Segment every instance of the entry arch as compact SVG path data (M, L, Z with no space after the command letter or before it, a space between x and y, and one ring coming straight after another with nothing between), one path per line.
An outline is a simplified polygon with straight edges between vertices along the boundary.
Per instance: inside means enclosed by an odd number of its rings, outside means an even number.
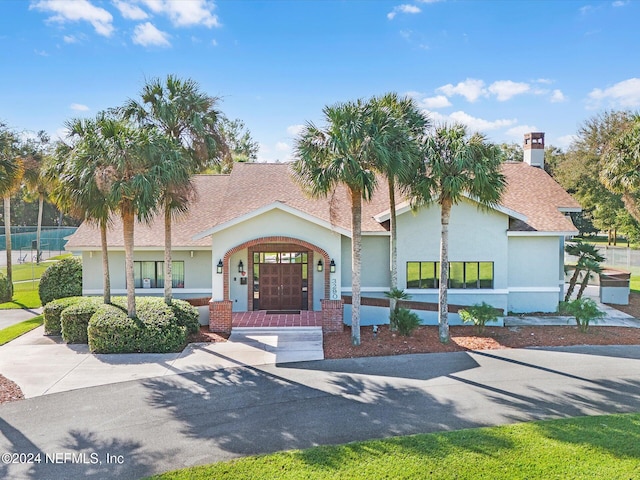
M235 246L227 251L223 258L223 290L224 300L230 300L230 259L232 255L244 249L251 251L251 247L265 246L271 245L275 248L301 247L312 252L318 252L322 257L324 268L324 284L323 297L327 300L330 289L330 258L327 252L316 245L306 241L292 237L284 236L268 236L257 238L247 241ZM313 311L313 282L314 262L312 254L309 264L310 271L308 293L308 310ZM247 310L253 311L253 288L247 288ZM248 258L247 274L253 283L253 256L249 253Z

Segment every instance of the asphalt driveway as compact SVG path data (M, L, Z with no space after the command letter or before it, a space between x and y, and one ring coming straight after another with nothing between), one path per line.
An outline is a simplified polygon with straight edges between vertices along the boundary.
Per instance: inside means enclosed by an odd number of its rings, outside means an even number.
M617 347L577 347L417 355L346 360L328 360L279 366L243 367L158 377L47 395L0 406L0 452L33 455L40 453L40 463L0 464L0 478L57 479L66 478L133 479L163 471L259 453L399 435L510 423L537 419L619 412L640 411L640 346Z

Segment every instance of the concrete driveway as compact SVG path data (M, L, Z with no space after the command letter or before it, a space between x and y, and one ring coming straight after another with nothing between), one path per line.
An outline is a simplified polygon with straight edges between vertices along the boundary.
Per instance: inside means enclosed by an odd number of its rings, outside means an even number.
M249 455L374 438L554 418L640 410L640 346L624 347L581 347L448 353L344 360L328 360L279 366L245 367L163 376L37 397L0 406L0 452L41 454L41 463L0 465L0 478L55 479L135 479L159 472Z
M0 310L0 329L2 329L29 319L43 312L41 307L34 309L18 309Z

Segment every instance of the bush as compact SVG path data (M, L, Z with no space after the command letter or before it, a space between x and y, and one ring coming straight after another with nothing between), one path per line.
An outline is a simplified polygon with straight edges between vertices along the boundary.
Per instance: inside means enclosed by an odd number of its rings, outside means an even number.
M171 308L175 316L178 325L186 326L188 334L194 334L200 332L199 314L198 309L187 302L183 300L179 300L173 299L172 302Z
M560 313L567 314L575 317L578 326L581 332L586 333L588 330L590 322L596 322L604 317L605 313L599 310L596 303L591 298L582 298L571 301L560 303Z
M60 319L62 311L68 307L82 300L82 297L66 297L58 300L54 300L46 304L43 311L44 315L44 335L60 335L62 330L61 325L61 319Z
M63 340L67 343L75 343L88 344L88 339L87 332L89 320L93 315L102 303L102 299L94 298L81 298L81 300L70 305L63 309L60 315L60 321Z
M128 318L125 306L127 300L119 297L113 299L113 305L101 305L89 321L88 330L88 341L90 349L93 353L162 353L180 351L186 343L188 326L179 323L188 321L188 309L178 306L180 314L176 315L173 308L166 305L162 298L147 297L136 299L137 318Z
M9 283L8 279L4 274L0 273L0 303L10 302L12 299L9 294Z
M397 330L402 336L410 336L413 332L421 323L421 321L417 314L405 308L398 308L396 311L392 312L390 319L391 328Z
M487 323L497 321L498 316L498 310L485 302L480 303L482 304L476 304L461 310L458 312L464 323L473 323L476 327L478 334L483 334L486 324Z
M42 304L45 305L55 299L82 295L82 264L79 258L72 257L70 258L65 258L53 264L45 271L41 277L39 287L39 294Z

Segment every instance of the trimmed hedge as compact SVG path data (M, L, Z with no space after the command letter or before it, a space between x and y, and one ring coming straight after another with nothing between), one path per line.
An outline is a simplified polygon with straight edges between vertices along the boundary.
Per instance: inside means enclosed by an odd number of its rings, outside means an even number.
M67 343L75 343L88 344L88 336L87 331L89 322L94 313L96 312L102 303L102 299L91 297L86 297L62 310L60 317L62 336L63 340Z
M0 303L10 302L12 299L9 295L9 283L8 279L4 274L0 273Z
M45 335L60 335L62 330L61 323L61 313L68 307L77 303L82 300L83 297L68 297L54 300L46 304L43 311L44 315L44 323Z
M144 297L136 299L137 318L128 318L126 308L126 298L118 297L113 299L113 305L101 305L89 321L88 330L88 341L90 349L93 353L162 353L180 351L186 343L188 331L197 331L197 309L177 299L172 306L167 306L161 297Z
M65 258L53 264L42 274L39 285L39 294L42 304L45 305L55 299L82 295L82 264L80 259L75 257Z

